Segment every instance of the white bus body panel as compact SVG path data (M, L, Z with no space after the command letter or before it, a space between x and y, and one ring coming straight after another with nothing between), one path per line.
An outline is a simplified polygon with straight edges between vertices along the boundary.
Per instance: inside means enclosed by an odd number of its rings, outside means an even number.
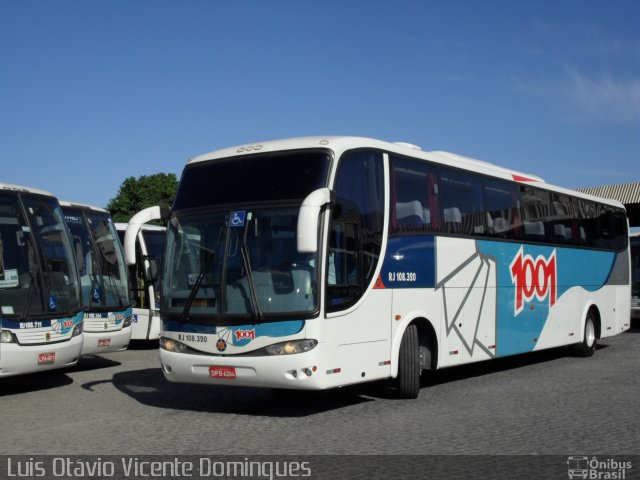
M132 332L131 337L132 340L157 340L160 335L160 316L152 312L158 312L154 309L133 308Z

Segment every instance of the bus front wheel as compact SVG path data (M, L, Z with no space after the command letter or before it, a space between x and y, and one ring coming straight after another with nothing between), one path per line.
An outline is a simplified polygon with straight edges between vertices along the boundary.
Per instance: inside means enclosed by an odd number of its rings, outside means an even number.
M397 392L399 398L406 399L413 399L417 398L420 390L420 372L421 374L418 330L416 325L409 325L405 331L402 338L399 352L398 367L398 375L396 380Z

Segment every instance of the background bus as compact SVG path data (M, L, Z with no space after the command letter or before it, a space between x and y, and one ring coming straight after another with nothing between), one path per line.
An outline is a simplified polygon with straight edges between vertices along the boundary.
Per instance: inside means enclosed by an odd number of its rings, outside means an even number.
M542 179L450 153L420 151L417 147L352 137L294 139L234 147L195 157L184 169L168 223L162 273L160 357L164 375L169 381L301 389L322 389L394 377L399 397L414 398L419 392L421 369L435 369L571 344L580 355L593 355L597 340L629 329L629 251L626 213L622 205L546 184ZM131 223L124 242L127 260L133 256L130 239L138 232ZM158 208L146 210L147 217L160 216Z
M164 244L165 228L160 226L145 224L137 234L135 248L135 263L129 266L129 280L132 298L134 305L133 311L132 340L158 340L160 332L159 293L156 282L158 269L161 264L162 253ZM128 223L115 223L122 243L124 244L124 236Z
M83 314L79 279L69 235L58 200L50 193L30 188L0 183L0 376L8 376L71 366L77 363L82 349L83 339Z
M632 293L631 302L631 317L636 321L640 320L640 233L636 233L630 236L631 262Z
M84 308L84 341L82 354L103 353L127 349L131 336L132 309L129 294L128 275L121 244L109 213L105 209L61 200L62 210L70 233L80 276Z

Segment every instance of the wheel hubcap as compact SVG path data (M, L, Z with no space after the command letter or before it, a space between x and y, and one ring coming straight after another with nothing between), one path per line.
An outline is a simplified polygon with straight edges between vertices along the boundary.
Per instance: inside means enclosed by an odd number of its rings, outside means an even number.
M587 323L585 329L585 339L587 346L591 347L594 345L595 341L595 328L592 320L588 318Z

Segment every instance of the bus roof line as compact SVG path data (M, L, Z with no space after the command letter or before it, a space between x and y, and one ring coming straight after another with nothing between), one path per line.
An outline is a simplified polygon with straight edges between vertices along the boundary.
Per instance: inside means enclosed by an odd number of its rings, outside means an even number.
M19 185L3 183L0 183L0 190L14 191L19 192L26 193L30 193L44 195L54 197L56 196L52 193L44 190Z

